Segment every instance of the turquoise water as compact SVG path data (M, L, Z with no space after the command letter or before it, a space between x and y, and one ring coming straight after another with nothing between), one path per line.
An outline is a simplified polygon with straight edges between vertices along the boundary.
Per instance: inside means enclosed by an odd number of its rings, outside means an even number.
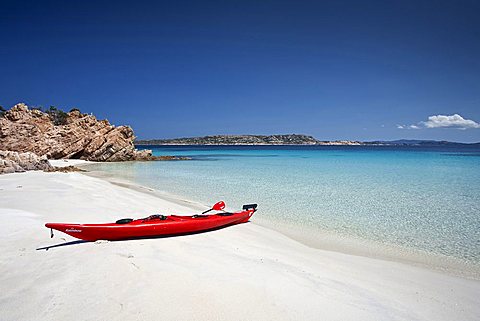
M94 165L101 169L144 185L207 204L212 204L221 199L234 208L239 208L242 204L255 202L259 204L259 219L272 225L279 224L308 228L319 233L326 232L410 248L453 257L476 264L480 263L480 149L436 149L369 147L251 147L153 147L154 155L183 155L193 157L192 161L156 162L134 162Z

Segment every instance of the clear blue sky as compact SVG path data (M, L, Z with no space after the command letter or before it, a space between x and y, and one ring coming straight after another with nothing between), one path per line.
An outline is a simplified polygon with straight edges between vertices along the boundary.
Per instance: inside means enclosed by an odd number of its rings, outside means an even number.
M480 140L480 105L480 1L168 1L10 1L0 0L0 104L8 108L20 100L30 105L55 106L67 109L76 107L117 124L131 124L139 138L160 138L214 134L250 134L299 133L311 134L320 139L357 139L362 140L407 138L440 139L471 142ZM467 129L449 128L449 123L427 127L429 116L455 114L472 121ZM463 121L452 126L462 127Z

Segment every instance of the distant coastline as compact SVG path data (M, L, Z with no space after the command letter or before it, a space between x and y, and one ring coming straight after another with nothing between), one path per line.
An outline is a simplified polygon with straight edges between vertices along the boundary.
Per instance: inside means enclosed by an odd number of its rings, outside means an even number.
M135 145L221 145L225 146L246 145L311 145L340 146L434 146L480 146L480 142L476 143L463 143L446 141L424 140L406 140L406 139L387 141L362 141L340 140L329 141L319 140L310 135L292 134L284 135L217 135L197 137L190 137L167 139L135 140Z

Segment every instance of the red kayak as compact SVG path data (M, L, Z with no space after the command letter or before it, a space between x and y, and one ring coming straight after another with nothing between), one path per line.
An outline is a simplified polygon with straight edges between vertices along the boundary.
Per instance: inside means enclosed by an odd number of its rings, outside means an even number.
M46 227L52 229L51 237L53 237L53 229L60 231L79 239L87 241L106 240L116 240L181 235L207 231L228 226L247 222L256 210L257 204L244 205L242 211L232 213L224 212L208 215L203 215L212 210L221 211L225 206L224 202L219 202L211 209L199 215L188 216L168 215L154 215L141 219L121 219L114 223L94 224L46 223Z

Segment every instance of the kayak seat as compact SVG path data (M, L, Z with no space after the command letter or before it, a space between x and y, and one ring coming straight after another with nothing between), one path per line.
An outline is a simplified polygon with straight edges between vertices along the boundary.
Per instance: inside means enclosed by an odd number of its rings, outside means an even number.
M219 213L216 215L221 216L230 216L234 214L234 213L225 212L223 213Z
M191 217L193 218L204 218L209 216L207 215L196 214Z
M155 214L157 215L152 215L142 220L145 220L143 221L148 220L153 220L157 219L162 220L166 220L167 218L167 216L163 215Z
M126 219L121 219L116 221L116 224L125 224L129 223L133 221L133 219L129 218L124 218Z

